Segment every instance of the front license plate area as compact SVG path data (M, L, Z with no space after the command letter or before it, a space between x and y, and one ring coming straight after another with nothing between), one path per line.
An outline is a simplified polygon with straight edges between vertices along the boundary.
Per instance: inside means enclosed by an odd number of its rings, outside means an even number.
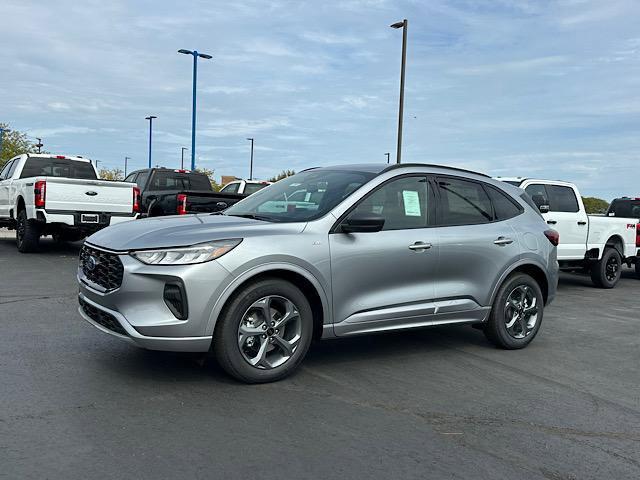
M99 215L97 214L81 214L81 223L86 223L95 224L99 223Z

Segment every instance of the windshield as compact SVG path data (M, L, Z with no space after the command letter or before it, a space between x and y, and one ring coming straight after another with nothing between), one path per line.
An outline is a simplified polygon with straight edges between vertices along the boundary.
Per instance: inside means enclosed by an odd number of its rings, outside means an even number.
M376 176L372 173L347 171L336 171L322 169L303 172L279 181L257 192L251 196L234 205L225 211L225 215L254 217L263 220L279 222L303 222L319 218L327 213L365 183Z
M21 174L20 178L27 178L39 176L60 177L79 179L87 179L94 180L98 178L92 165L87 161L83 161L67 159L39 157L29 157L26 161Z

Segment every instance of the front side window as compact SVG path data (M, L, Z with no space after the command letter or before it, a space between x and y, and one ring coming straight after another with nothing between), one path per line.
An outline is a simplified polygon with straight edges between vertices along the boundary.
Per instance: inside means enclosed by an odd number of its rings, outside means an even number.
M9 178L8 171L12 168L12 164L18 161L10 161L5 164L5 165L0 172L0 180L3 180Z
M463 225L487 223L493 221L493 214L490 200L481 183L455 178L444 178L440 177L437 181L440 199L440 213L439 224L444 226Z
M259 183L247 183L245 186L244 194L250 195L262 189L267 186L267 184Z
M549 194L549 201L550 211L565 212L579 212L579 206L578 201L573 189L567 186L551 185L547 185L547 190Z
M93 180L97 179L96 173L90 162L59 158L28 157L22 170L20 178L27 178L41 176L58 177Z
M431 200L430 184L424 176L404 177L388 182L363 199L349 215L368 214L381 215L385 220L383 230L392 230L424 228L429 225L429 207Z
M526 193L530 196L536 206L539 207L543 205L549 206L549 196L544 184L529 184L525 189Z
M313 169L286 178L266 187L237 203L225 211L225 215L255 218L268 221L281 222L302 222L317 219L329 212L344 200L352 193L374 177L373 173L353 171L337 170Z
M124 179L124 183L125 182L135 183L135 178L137 174L138 173L133 173L129 175Z

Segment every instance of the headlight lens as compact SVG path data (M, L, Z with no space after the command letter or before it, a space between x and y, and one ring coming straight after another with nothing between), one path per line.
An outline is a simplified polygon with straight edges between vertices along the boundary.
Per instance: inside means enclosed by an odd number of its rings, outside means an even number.
M210 242L184 247L151 250L137 251L131 252L130 255L143 263L150 265L183 265L203 263L216 259L227 253L241 243L242 239L229 239Z

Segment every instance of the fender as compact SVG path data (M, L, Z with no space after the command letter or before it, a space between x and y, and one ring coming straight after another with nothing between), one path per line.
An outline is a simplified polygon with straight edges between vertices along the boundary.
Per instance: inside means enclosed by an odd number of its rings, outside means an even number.
M492 306L495 300L498 291L508 276L512 273L518 268L525 265L533 265L541 269L544 274L548 284L550 284L550 280L548 276L546 267L540 262L531 258L521 258L516 262L509 267L500 277L493 287L490 299L490 306Z
M224 306L229 299L244 282L260 274L266 273L276 270L286 270L300 275L304 277L312 284L319 296L322 304L324 314L323 325L331 324L333 317L331 307L331 303L325 289L315 276L307 270L297 265L288 263L270 262L255 266L236 277L227 285L215 303L209 318L205 332L206 335L212 335L219 315Z

